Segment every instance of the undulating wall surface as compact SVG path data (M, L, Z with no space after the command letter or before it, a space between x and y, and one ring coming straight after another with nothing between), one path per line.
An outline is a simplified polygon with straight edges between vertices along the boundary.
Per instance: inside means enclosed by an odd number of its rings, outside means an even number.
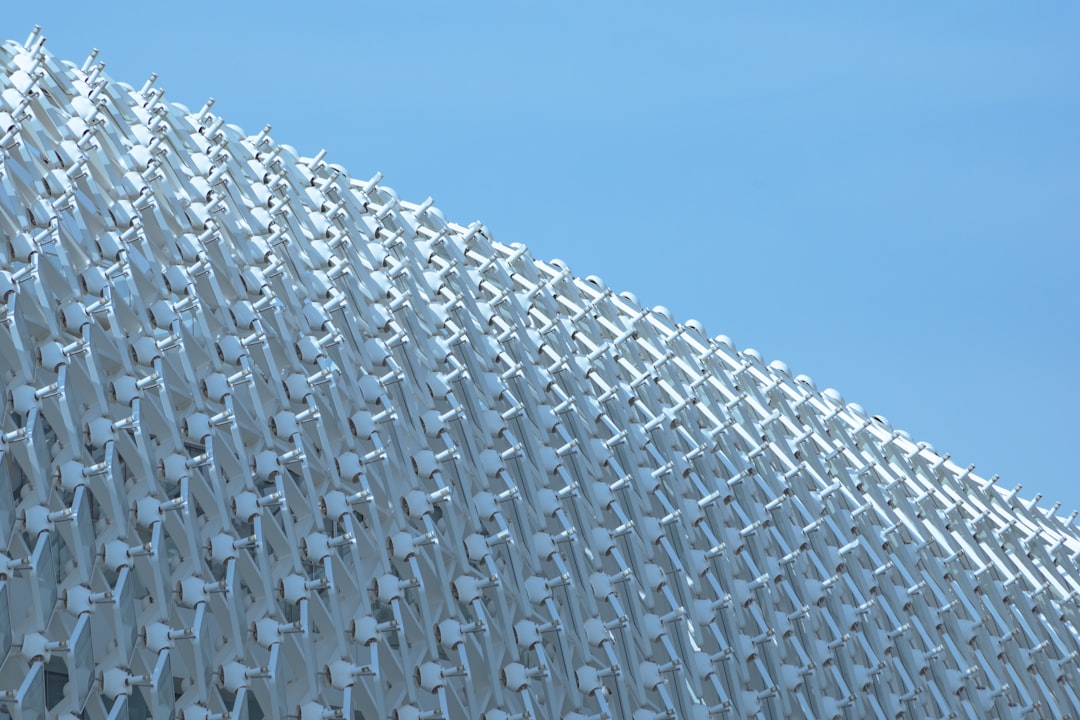
M106 79L93 57L80 67L49 56L37 36L0 47L0 534L0 707L15 718L479 718L1077 718L1080 537L1073 525L998 487L784 367L621 295L513 244L496 243L484 227L449 223L431 203L404 203L388 187L258 134L250 137L209 112L172 105L151 81L140 89Z

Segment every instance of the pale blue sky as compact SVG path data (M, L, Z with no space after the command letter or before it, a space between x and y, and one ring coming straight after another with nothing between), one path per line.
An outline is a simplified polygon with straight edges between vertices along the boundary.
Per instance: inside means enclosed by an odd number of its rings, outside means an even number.
M664 304L680 319L697 318L713 336L722 333L832 387L986 476L1001 473L1002 483L1080 509L1078 421L1080 378L1080 6L1070 3L779 4L682 3L663 11L658 3L194 2L4 3L0 35L21 40L39 22L53 52L80 64L92 46L100 48L110 76L137 86L154 70L169 99L197 108L212 94L221 115L253 134L270 121L274 138L312 156L321 148L358 178L380 170L404 200L433 197L449 218L465 224L479 218L504 242L524 242L538 258L562 257L577 274L600 274L614 290L633 290L646 305Z

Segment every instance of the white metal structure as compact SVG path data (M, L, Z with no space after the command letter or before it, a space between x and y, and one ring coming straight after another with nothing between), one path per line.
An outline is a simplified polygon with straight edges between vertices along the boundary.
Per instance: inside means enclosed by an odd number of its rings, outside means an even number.
M225 123L209 111L169 105L151 80L139 90L107 79L93 56L80 68L49 56L36 30L27 42L0 47L0 379L0 713L16 718L215 718L518 719L1079 717L1080 536L1072 523L1006 492L788 369L638 302L490 237L484 226L448 223L431 202L403 203L380 179L354 180L341 168Z

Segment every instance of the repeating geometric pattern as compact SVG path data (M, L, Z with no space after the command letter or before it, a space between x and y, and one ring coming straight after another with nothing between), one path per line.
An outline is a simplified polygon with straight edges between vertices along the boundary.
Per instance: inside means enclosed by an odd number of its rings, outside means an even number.
M320 154L308 159L262 132L251 137L209 112L169 104L152 79L139 90L107 79L94 55L80 68L49 56L37 32L0 50L0 380L4 388L0 451L0 707L13 718L486 718L1059 718L1080 716L1080 535L1072 522L994 485L806 378L654 308L492 238L484 226L449 223L431 203L404 203L377 178L358 181Z

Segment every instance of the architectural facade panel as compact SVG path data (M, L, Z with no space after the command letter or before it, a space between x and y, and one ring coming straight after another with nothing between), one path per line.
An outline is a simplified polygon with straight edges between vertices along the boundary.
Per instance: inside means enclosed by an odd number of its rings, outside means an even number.
M48 55L36 30L26 42L0 46L0 557L0 718L141 718L585 719L1079 717L1080 536L1074 523L963 467L780 364L638 302L514 244L497 243L484 226L450 223L431 202L403 202L379 177L355 179L321 153L307 158L263 131L251 137L210 112L170 104L152 79L139 89L107 79L94 55L79 67Z

